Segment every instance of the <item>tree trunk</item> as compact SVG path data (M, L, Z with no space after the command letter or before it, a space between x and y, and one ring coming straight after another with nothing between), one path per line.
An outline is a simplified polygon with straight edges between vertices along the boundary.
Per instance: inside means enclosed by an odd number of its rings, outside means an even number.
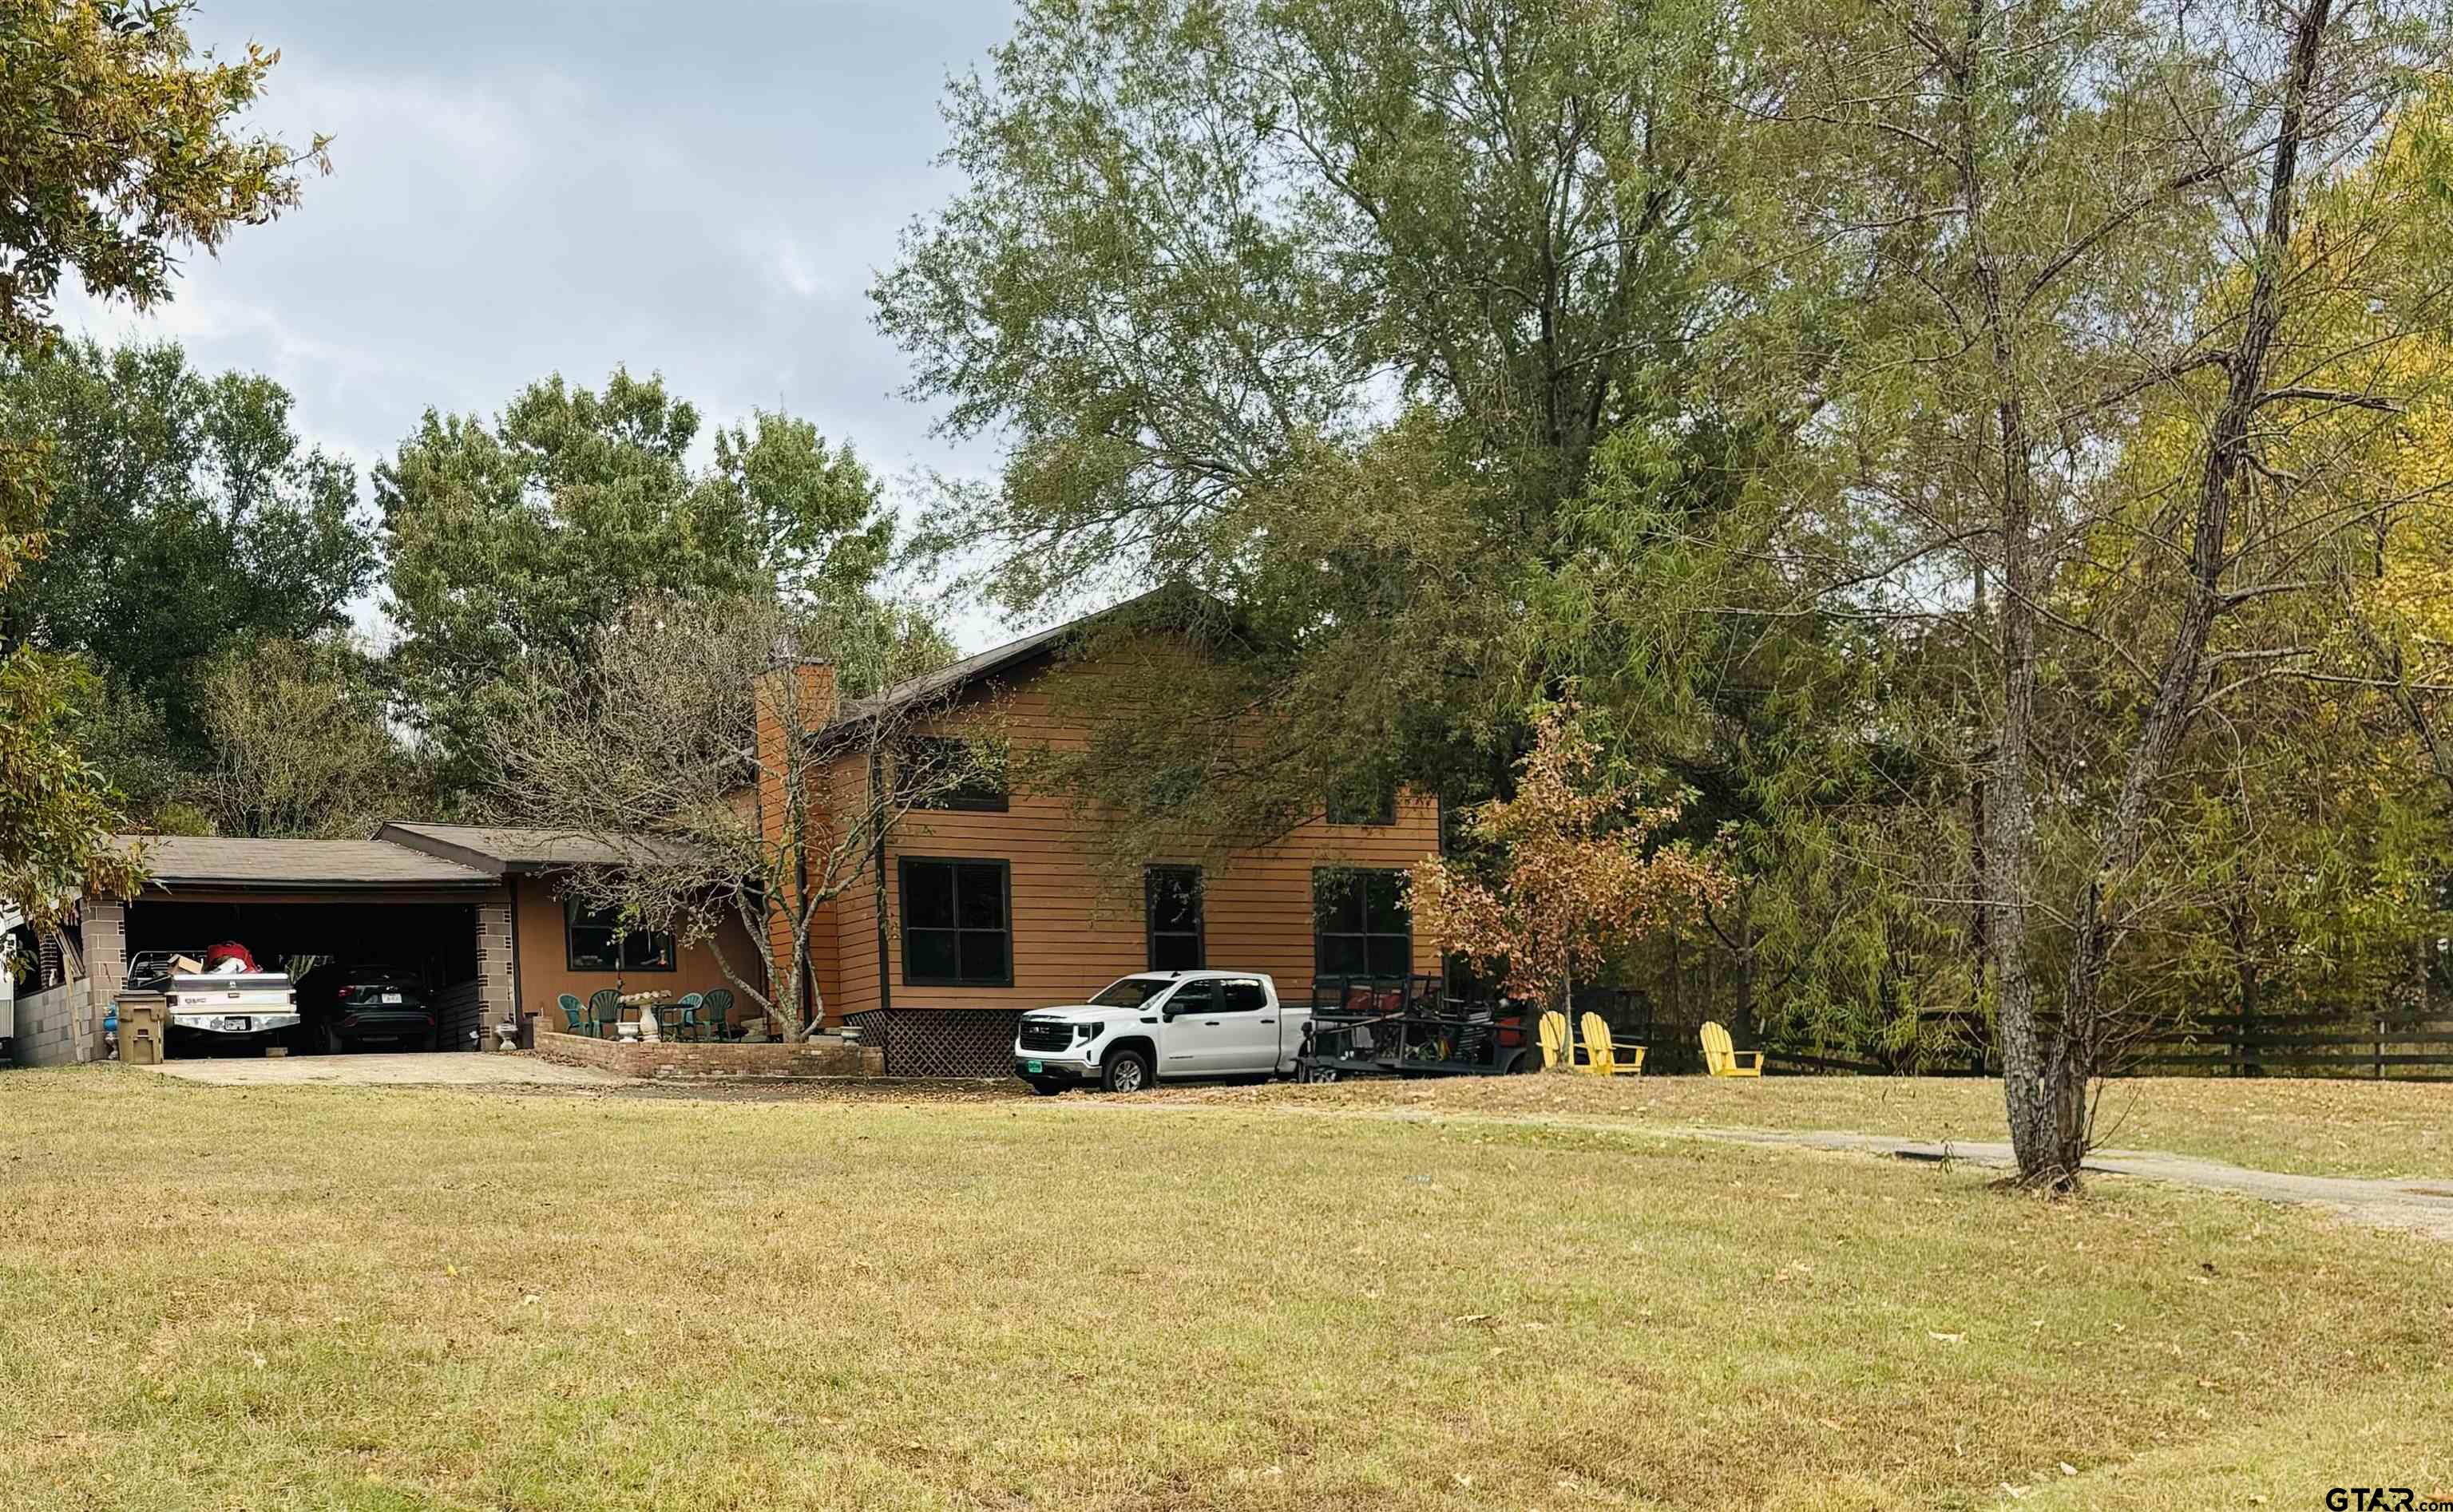
M2289 255L2299 155L2306 128L2305 116L2333 0L2312 0L2297 20L2250 292L2224 398L2210 425L2209 444L2198 482L2185 598L2144 722L2076 909L2072 960L2064 989L2059 1053L2050 1066L2057 1097L2079 1107L2077 1156L2085 1150L2084 1093L2106 1038L2101 987L2111 957L2130 925L2129 906L2106 907L2106 883L2120 884L2139 857L2149 794L2164 774L2194 712L2212 627L2226 605L2224 584L2236 497L2249 465L2255 411L2263 399L2269 353L2283 319L2282 282Z

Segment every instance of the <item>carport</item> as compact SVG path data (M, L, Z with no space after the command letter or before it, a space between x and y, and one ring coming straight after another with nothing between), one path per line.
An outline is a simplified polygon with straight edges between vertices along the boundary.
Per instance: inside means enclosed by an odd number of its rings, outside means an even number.
M84 934L88 968L98 987L116 988L133 953L166 949L195 951L221 940L242 943L265 967L298 974L323 960L381 961L422 976L441 1016L441 1046L446 1050L477 1048L485 1024L511 1018L513 998L509 897L499 878L466 865L384 842L162 837L145 841L152 880L139 897L126 905L88 904Z

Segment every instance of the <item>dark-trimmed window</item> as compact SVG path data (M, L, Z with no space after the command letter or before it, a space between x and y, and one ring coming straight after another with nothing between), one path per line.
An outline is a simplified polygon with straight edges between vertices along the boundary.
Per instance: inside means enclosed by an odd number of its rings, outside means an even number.
M1412 955L1410 918L1404 902L1403 871L1394 869L1318 868L1313 873L1315 918L1315 972L1323 976L1398 977L1410 973Z
M627 971L675 971L676 956L671 933L625 925L616 910L586 906L577 899L566 898L567 968L572 971L603 972Z
M904 984L912 985L1007 986L1013 982L1009 897L1009 863L1000 860L951 860L906 857L899 859Z
M942 810L1003 812L1009 810L1009 786L999 751L991 747L947 737L911 736L901 742L896 760L897 796L907 807Z
M1393 782L1386 783L1362 780L1340 785L1329 793L1325 808L1326 823L1334 826L1393 826L1396 816L1396 787Z
M1196 970L1206 965L1201 868L1187 865L1151 865L1144 869L1148 970Z

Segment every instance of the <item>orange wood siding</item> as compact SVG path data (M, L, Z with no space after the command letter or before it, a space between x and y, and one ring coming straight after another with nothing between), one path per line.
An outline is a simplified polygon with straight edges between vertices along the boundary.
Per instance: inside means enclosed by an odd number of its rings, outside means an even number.
M1147 967L1142 865L1192 862L1190 851L1123 865L1109 851L1095 816L1081 814L1069 799L1015 790L1007 812L915 811L900 819L887 849L886 889L890 1001L895 1007L1015 1007L1074 1001L1121 975ZM1289 999L1306 995L1315 967L1312 873L1316 866L1407 868L1437 849L1439 806L1432 797L1406 793L1390 826L1305 825L1277 846L1238 853L1229 864L1205 866L1205 955L1209 967L1267 972ZM1013 980L1011 986L925 986L904 982L899 862L907 856L1001 861L1008 863ZM878 1006L874 888L866 880L834 900L840 977L828 1006L827 1020ZM1029 682L933 722L944 728L969 719L995 720L1015 744L1065 741L1041 683ZM1438 947L1418 934L1412 943L1413 970L1437 970Z
M566 991L585 1001L593 991L617 985L615 972L573 971L568 967L564 905L549 878L524 876L509 879L513 890L521 1010L540 1015L550 1025L560 1025L557 998ZM631 971L621 974L619 985L627 991L669 990L678 995L730 986L712 950L704 945L677 945L677 969L670 971ZM754 981L761 974L756 948L737 921L727 920L721 927L724 954L738 971Z

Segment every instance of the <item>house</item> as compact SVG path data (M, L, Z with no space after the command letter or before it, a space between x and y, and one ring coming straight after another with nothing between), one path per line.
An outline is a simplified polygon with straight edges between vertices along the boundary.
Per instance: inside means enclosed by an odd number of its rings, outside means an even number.
M727 985L712 950L651 931L626 930L560 896L554 879L575 865L613 864L623 852L603 843L546 831L396 822L363 841L170 837L145 838L151 881L134 900L85 900L71 932L29 945L36 972L15 1003L17 1057L35 1065L85 1062L102 1054L102 1016L134 952L196 948L235 939L267 963L316 958L382 962L417 972L436 987L444 1047L476 1048L486 1025L524 1014L557 1021L556 998L614 986L698 991ZM731 931L735 970L757 957L738 926Z
M973 780L897 816L857 881L819 908L812 969L824 1023L859 1026L896 1074L1001 1074L1008 1069L1015 1016L1026 1007L1079 1000L1117 977L1143 970L1221 965L1270 973L1287 997L1307 997L1315 977L1392 976L1438 970L1437 947L1415 937L1403 904L1402 872L1439 847L1437 799L1401 791L1384 809L1333 825L1321 813L1278 840L1205 866L1193 846L1119 865L1093 813L1083 813L1069 796ZM850 706L837 707L832 668L817 663L767 672L762 710L801 709L795 724L824 747L832 734L899 705L926 707L911 733L921 739L1002 735L1016 744L1074 739L1058 683L1097 669L1069 656L1089 622L1078 622L1002 646ZM855 740L810 782L812 805L870 790L869 752ZM781 805L776 761L761 805ZM783 738L771 712L762 719L762 741Z
M1097 817L1063 795L972 782L898 816L853 883L819 907L812 946L813 1007L825 1027L857 1026L894 1074L1004 1074L1020 1009L1081 999L1117 977L1142 970L1220 965L1271 973L1288 998L1307 996L1315 977L1398 976L1438 969L1437 947L1414 935L1403 903L1402 871L1439 846L1437 800L1401 791L1374 813L1313 817L1273 842L1205 863L1194 846L1119 864ZM75 935L56 943L39 989L16 1003L20 1059L45 1064L99 1055L101 1017L132 952L240 940L262 960L379 959L418 970L440 989L446 1047L475 1047L486 1025L519 1016L559 1027L558 998L614 986L697 991L727 985L717 952L744 976L760 968L748 934L728 923L712 945L625 928L564 897L557 879L574 867L622 865L650 841L530 829L398 821L360 842L167 837L146 840L153 880L131 902L87 900ZM1066 678L1097 674L1093 665L1070 659L1089 621L1019 639L852 706L837 706L832 667L814 663L761 674L762 711L799 700L797 726L818 751L810 802L870 791L872 754L835 737L895 708L925 710L907 733L923 740L999 734L1018 744L1080 739L1057 696ZM784 794L771 782L753 801L779 809ZM762 715L761 744L784 737L777 721Z

